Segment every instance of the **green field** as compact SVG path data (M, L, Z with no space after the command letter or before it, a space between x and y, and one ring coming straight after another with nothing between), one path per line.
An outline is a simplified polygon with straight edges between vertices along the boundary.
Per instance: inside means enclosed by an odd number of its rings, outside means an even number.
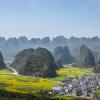
M96 94L100 100L100 90L98 90L97 89Z
M40 91L41 89L46 90L50 90L52 87L60 84L60 82L57 82L65 79L65 77L69 77L73 78L78 76L82 76L84 74L92 74L92 69L82 69L74 67L73 67L70 65L65 65L64 68L62 68L58 70L57 71L58 76L54 78L49 79L35 78L34 78L30 76L21 76L23 75L18 76L14 75L12 71L8 69L4 69L0 70L0 89L2 89L13 92L28 93L36 93Z
M60 81L65 79L65 75L67 77L75 78L73 77L82 76L84 74L92 74L92 69L82 69L74 67L73 67L70 65L65 65L64 68L59 68L61 69L57 70L57 74L58 76L54 78L45 79L41 78L36 78L29 76L24 76L20 75L18 76L13 74L13 71L12 71L8 69L1 69L0 72L0 90L2 90L15 93L30 94L39 95L41 91L42 89L42 91L46 91L51 90L52 87L59 85L61 85ZM64 99L62 100L74 100L70 98L74 98L72 97L60 97ZM58 97L54 97L56 98L60 98L59 95Z
M2 70L0 70L0 89L2 89L8 91L22 93L31 93L38 94L41 89L46 90L50 90L53 86L60 85L58 84L60 83L56 82L46 79L39 78L35 78L28 76L17 76L11 73L14 73L10 70L6 69Z
M73 78L84 75L85 74L89 74L87 75L93 74L93 69L89 68L85 69L87 68L80 68L74 67L70 65L66 64L68 65L64 65L64 67L59 69L58 71L57 69L57 74L58 76L52 79L58 81L59 81L63 80L68 77Z

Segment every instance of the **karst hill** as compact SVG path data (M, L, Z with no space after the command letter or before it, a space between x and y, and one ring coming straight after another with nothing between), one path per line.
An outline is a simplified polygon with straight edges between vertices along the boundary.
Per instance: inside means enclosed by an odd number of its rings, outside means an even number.
M40 48L40 47L36 49L26 49L17 54L17 57L16 55L15 59L11 65L12 66L17 70L19 74L24 75L29 75L37 77L52 77L56 76L56 71L57 67L55 63L55 61L52 55L47 49L43 48Z

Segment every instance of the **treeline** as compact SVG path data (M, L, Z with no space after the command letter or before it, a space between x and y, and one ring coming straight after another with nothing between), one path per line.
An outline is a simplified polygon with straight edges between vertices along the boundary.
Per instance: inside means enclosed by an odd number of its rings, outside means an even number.
M19 93L11 92L3 90L0 90L0 100L90 100L90 99L79 97L72 97L70 96L66 97L58 96L59 97L53 96L55 97L51 96L50 96L46 94L39 95L27 94Z
M74 57L75 53L75 51L77 47L79 47L83 44L84 44L91 49L96 59L99 59L100 57L100 38L96 37L90 38L84 38L86 37L80 38L73 37L69 38L69 39L63 36L58 36L52 39L49 38L51 37L46 37L41 39L39 38L32 38L29 40L30 39L26 39L28 38L24 36L22 37L17 38L13 38L5 39L4 37L0 37L0 51L3 53L5 61L7 61L11 62L14 58L17 53L22 50L28 48L34 48L41 47L46 48L51 51L53 51L56 47L61 46L68 46L69 50L70 48L71 53Z
M4 100L57 100L55 99L49 99L51 98L45 95L39 96L40 95L34 96L36 95L29 93L31 94L25 94L21 93L11 92L3 90L0 90L0 98L4 98Z

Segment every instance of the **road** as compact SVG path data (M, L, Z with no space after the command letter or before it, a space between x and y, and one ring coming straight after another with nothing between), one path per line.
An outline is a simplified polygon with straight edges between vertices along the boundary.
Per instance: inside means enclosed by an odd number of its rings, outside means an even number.
M14 74L18 76L19 75L18 72L13 68L8 66L6 67L14 72L15 73L11 73Z

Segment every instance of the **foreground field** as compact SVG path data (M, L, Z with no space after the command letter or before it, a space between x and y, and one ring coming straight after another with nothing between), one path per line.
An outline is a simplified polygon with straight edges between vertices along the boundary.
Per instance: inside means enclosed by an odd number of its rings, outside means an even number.
M51 96L43 94L41 95L35 95L31 93L30 94L26 94L13 92L8 92L4 90L5 91L0 90L0 100L92 100L90 98L86 97L80 97L66 96L56 96L58 95L54 96Z
M50 79L35 78L27 76L20 76L22 75L17 76L13 74L13 71L6 69L2 69L4 70L0 70L0 100L80 100L80 99L75 98L71 96L65 96L67 97L61 96L53 97L43 96L39 95L42 93L40 92L44 92L51 89L52 87L60 84L59 82L48 80ZM85 100L90 100L88 99L82 99Z
M84 74L92 74L92 69L81 69L73 67L69 65L65 65L64 68L60 68L62 69L57 70L58 77L50 79L34 78L34 77L18 75L18 76L12 73L14 73L13 71L8 69L4 69L0 70L0 100L2 97L2 100L5 99L3 100L7 99L6 100L10 99L11 100L11 97L17 100L37 100L38 97L38 100L62 100L60 99L65 100L90 100L86 98L82 99L84 98L74 97L70 96L72 97L66 96L68 97L63 96L51 97L46 97L46 99L41 99L41 97L39 95L42 93L44 93L49 90L53 87L62 84L59 81L64 79L66 75L68 77L73 77L80 76ZM25 98L26 98L29 97L28 99L22 99ZM21 98L18 98L18 96L21 97ZM33 99L33 97L35 98L37 99Z
M57 69L57 73L58 77L52 79L58 81L59 81L63 80L68 77L73 78L84 75L85 74L89 74L87 75L93 74L93 70L89 68L90 69L80 68L74 67L70 65L64 65L64 67L59 69L58 71Z
M37 78L35 78L27 76L17 76L11 73L14 73L10 70L6 69L3 70L0 70L0 89L1 89L13 92L24 93L32 93L37 94L42 90L49 90L54 86L59 85L59 83L57 82L52 81L47 79Z

